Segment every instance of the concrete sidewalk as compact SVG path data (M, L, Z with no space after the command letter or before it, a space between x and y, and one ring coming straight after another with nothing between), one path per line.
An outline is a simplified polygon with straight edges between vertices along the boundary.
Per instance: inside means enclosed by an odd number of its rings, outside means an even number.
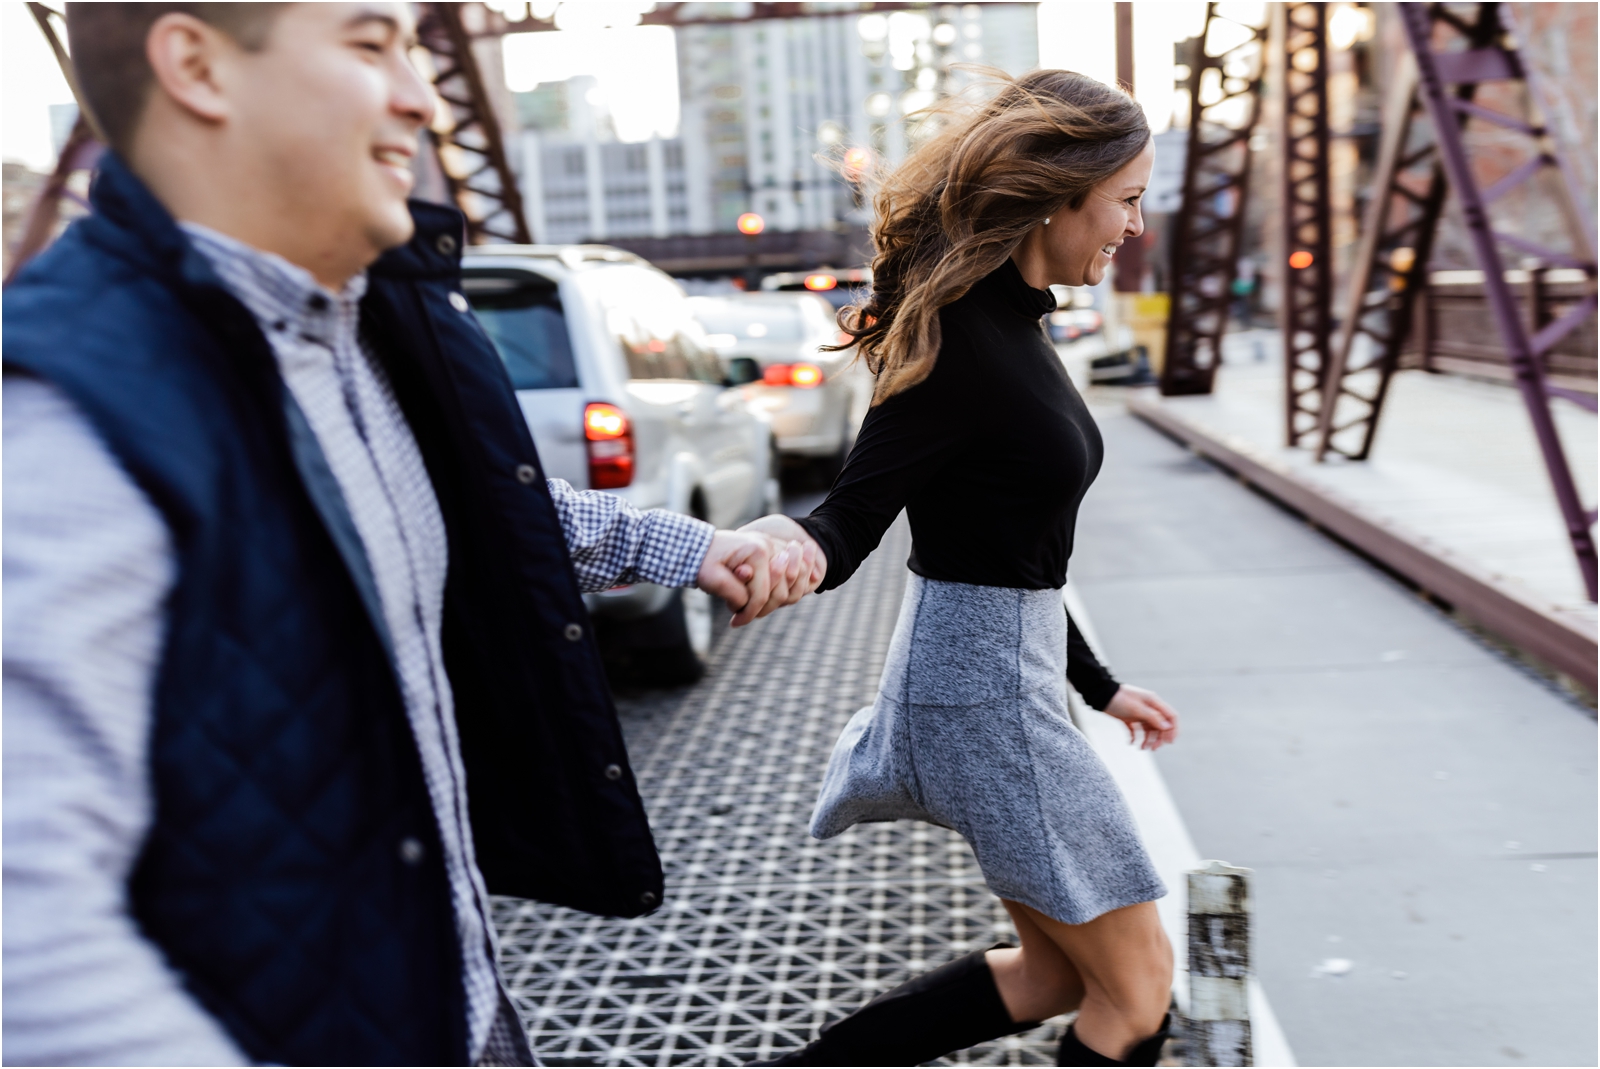
M1257 870L1257 970L1297 1059L1304 1065L1592 1065L1596 1063L1596 918L1595 724L1592 713L1482 645L1389 577L1118 408L1096 407L1107 444L1107 465L1082 509L1071 574L1119 678L1161 691L1184 715L1184 735L1156 759L1200 853Z
M1149 390L1129 396L1129 407L1142 418L1191 445L1454 607L1465 617L1593 691L1595 685L1596 619L1527 413L1517 392L1502 385L1412 370L1395 375L1371 458L1355 464L1332 454L1326 463L1316 463L1311 449L1284 446L1282 362L1249 357L1279 352L1278 332L1259 330L1229 335L1215 390L1211 395L1164 398ZM1551 408L1582 501L1596 499L1596 415L1559 400Z

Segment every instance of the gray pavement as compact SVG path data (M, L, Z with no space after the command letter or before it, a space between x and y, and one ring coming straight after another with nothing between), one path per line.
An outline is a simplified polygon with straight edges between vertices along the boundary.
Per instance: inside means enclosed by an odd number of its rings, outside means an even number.
M1119 678L1161 691L1184 715L1184 736L1157 761L1201 854L1256 869L1257 970L1300 1065L1596 1065L1596 744L1593 714L1492 650L1376 568L1120 410L1096 407L1108 447L1106 467L1082 508L1072 574Z

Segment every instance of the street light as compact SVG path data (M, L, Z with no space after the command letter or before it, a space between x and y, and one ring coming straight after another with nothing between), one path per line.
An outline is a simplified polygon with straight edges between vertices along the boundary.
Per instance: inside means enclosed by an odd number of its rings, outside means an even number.
M858 182L870 168L872 163L872 156L870 151L863 147L858 146L848 149L843 156L843 170L845 179L850 182Z
M761 280L758 253L759 243L755 239L765 230L765 220L760 214L753 212L746 212L737 217L736 226L738 231L746 237L746 246L748 262L744 277L744 289L754 289L759 287Z

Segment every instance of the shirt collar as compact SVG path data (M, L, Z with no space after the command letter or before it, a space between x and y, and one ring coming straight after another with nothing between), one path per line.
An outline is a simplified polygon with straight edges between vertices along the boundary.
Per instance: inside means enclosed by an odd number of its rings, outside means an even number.
M1056 309L1056 300L1049 290L1036 289L1028 284L1013 260L1008 256L994 271L974 285L974 290L981 290L1010 309L1020 314L1036 319Z
M336 294L319 284L309 272L278 255L258 249L202 225L186 221L179 224L196 250L206 258L228 289L248 308L265 332L272 333L293 329L301 335L324 341L341 328L353 330L359 315L359 303L366 292L368 281L365 271L353 276Z

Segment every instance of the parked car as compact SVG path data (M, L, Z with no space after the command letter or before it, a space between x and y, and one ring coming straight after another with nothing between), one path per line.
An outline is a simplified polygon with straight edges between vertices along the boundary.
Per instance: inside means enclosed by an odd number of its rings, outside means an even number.
M1048 315L1049 329L1052 340L1059 342L1073 341L1098 333L1103 325L1103 317L1101 313L1091 308L1072 308L1064 310L1058 310Z
M613 491L640 508L660 507L696 516L726 529L780 508L777 460L770 423L727 378L677 282L631 253L604 246L505 246L475 246L463 259L463 289L478 319L502 356L547 474L578 487ZM713 605L703 592L637 584L584 596L607 657L656 682L692 681L701 674L711 645Z
M1050 289L1057 302L1057 310L1049 314L1047 318L1050 337L1054 342L1069 342L1098 333L1104 325L1104 316L1095 306L1096 296L1094 289L1085 287L1069 287L1061 285L1052 285Z
M760 289L764 292L811 292L827 300L836 311L863 298L871 286L872 274L870 268L855 268L845 269L821 268L810 272L788 272L771 274L763 278Z
M814 461L835 473L854 442L856 431L870 401L870 377L851 351L823 352L819 347L850 339L838 331L830 304L811 293L765 292L689 298L690 307L707 332L707 343L718 353L731 380L750 383L742 388L751 406L766 414L771 423L778 450L787 459Z

